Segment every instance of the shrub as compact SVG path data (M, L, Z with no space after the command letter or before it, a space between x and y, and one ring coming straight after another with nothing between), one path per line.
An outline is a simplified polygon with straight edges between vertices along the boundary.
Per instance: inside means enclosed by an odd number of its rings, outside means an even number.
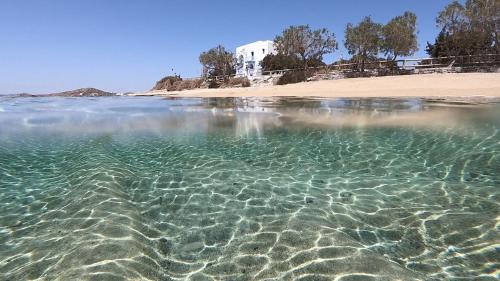
M218 88L220 87L219 83L218 83L214 80L210 80L208 84L208 88Z
M187 81L177 81L172 84L172 86L168 89L166 90L169 91L180 91L184 89L186 84L185 82Z
M174 83L178 81L182 81L182 78L179 76L166 76L158 81L152 90L168 90Z
M306 81L306 75L305 71L301 70L294 70L296 71L291 71L287 72L280 77L277 82L278 85L283 85L297 83Z
M241 83L242 87L250 87L251 85L250 81L249 81L247 77L242 83L242 85Z
M191 85L191 89L198 88L200 88L202 85L204 81L204 79L192 79L194 80L190 80Z
M167 88L167 91L176 91L189 90L197 88L201 88L200 87L203 82L203 80L201 79L193 79L191 80L183 80L174 82L172 86L169 88Z
M250 83L249 79L246 77L231 77L228 82L228 86L233 87L250 87L251 84Z
M179 76L166 76L157 82L155 86L154 86L152 90L156 90L177 91L188 90L192 89L199 88L201 87L204 80L202 79L196 79L184 80Z

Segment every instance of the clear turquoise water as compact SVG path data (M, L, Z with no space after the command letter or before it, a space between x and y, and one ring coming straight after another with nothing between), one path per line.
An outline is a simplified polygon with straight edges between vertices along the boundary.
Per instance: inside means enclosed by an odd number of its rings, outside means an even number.
M493 105L477 107L437 105L417 100L303 100L207 99L169 100L157 98L124 98L50 98L0 98L0 280L340 280L498 280L500 272L500 107Z

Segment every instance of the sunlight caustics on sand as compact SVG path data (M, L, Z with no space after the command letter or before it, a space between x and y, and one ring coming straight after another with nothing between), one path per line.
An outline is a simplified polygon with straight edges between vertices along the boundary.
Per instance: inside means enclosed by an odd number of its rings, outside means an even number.
M480 276L484 280L496 280L498 276L498 256L500 196L500 110L498 105L448 107L414 99L168 99L154 98L24 98L0 99L0 215L0 280L339 280L464 280Z

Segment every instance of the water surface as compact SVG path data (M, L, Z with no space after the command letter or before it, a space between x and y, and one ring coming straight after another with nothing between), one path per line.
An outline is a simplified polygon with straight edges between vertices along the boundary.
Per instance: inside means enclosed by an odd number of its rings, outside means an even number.
M349 100L299 99L195 99L122 98L0 98L0 280L363 280L495 280L499 279L500 215L500 107L495 105L477 106L437 105L420 100L374 99Z

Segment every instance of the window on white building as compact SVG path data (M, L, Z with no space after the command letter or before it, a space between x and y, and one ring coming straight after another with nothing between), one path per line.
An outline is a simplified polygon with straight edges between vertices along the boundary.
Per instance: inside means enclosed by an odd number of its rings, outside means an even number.
M262 49L262 53L265 54L265 49Z

